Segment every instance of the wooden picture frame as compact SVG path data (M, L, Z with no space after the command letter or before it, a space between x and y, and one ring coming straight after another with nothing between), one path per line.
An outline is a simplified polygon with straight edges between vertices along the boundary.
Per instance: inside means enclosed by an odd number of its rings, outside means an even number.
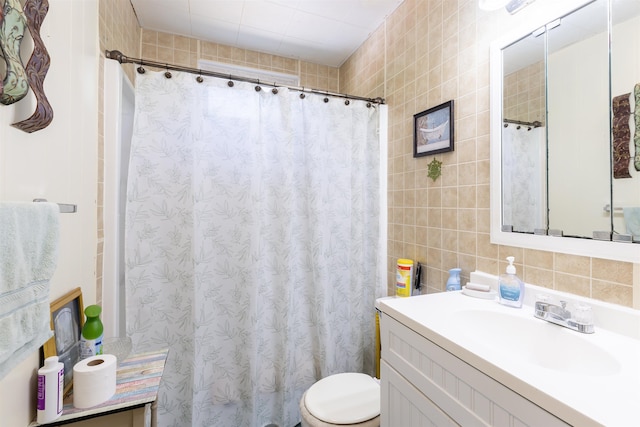
M444 103L414 115L414 147L413 156L418 157L452 151L454 150L454 101L451 100Z
M43 346L43 352L44 358L52 356L58 356L60 362L64 363L64 395L70 390L72 385L73 367L80 359L80 347L79 343L84 320L82 293L81 288L79 287L57 299L51 303L50 308L51 316L50 321L54 336L47 341Z

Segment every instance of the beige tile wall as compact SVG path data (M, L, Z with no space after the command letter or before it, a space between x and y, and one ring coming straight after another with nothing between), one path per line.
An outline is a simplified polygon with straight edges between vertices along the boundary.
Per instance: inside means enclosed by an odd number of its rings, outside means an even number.
M545 124L545 97L544 74L544 63L542 61L505 76L503 90L503 103L504 117L508 119L529 122L538 121Z
M103 53L106 50L119 50L125 55L132 57L138 57L140 53L140 28L138 24L137 18L131 6L130 0L99 0L99 34L100 48ZM131 64L122 65L127 75L132 82L134 81L134 66Z
M338 68L315 64L303 61L253 51L161 32L143 29L141 54L144 59L173 64L194 68L198 68L198 60L202 59L295 75L300 78L300 86L328 91L337 92L339 87L338 80L339 72Z
M405 0L377 31L368 39L340 69L341 92L370 97L384 96L389 106L389 163L388 292L394 293L396 259L408 257L427 265L424 281L428 292L443 291L450 267L463 268L463 282L475 268L495 275L503 272L506 266L505 256L515 255L519 275L528 282L628 306L632 305L633 264L490 244L489 179L489 47L491 41L527 21L527 8L512 17L503 10L491 12L479 11L476 0ZM413 159L412 137L413 115L451 99L455 101L455 152ZM443 162L441 177L434 182L427 175L427 166L434 158Z

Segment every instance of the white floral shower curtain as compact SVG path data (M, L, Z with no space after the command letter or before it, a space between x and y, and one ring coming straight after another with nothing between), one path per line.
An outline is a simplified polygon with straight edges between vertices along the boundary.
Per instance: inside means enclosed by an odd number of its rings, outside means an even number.
M542 173L546 168L545 127L531 128L509 124L502 132L502 152L503 224L512 225L514 231L527 232L533 232L537 228L546 228L546 174Z
M374 372L374 300L386 292L386 172L386 142L378 136L382 107L352 100L348 106L340 99L307 94L303 99L299 93L281 87L275 95L268 86L257 92L254 84L236 82L232 88L222 79L207 78L200 84L188 73L174 73L172 78L148 71L136 81L136 107L129 176L126 240L127 329L137 351L167 347L171 348L159 396L159 426L259 427L272 423L282 427L292 427L300 421L298 405L302 393L319 378L343 371Z

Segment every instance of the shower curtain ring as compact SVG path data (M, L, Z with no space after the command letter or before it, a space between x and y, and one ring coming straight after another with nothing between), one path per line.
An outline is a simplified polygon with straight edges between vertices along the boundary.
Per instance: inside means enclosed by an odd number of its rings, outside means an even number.
M164 74L167 79L170 79L172 76L173 75L169 72L168 65L169 64L165 64L166 70L166 72Z
M200 73L197 78L196 76L196 80L198 83L202 83L204 80L202 76L202 72L203 71L199 70Z
M303 93L300 93L299 97L301 98L299 99L303 99L307 96Z
M278 89L274 87L272 90L272 92L274 95L278 93Z
M142 61L139 67L137 67L137 72L140 74L144 74L146 71L143 66L143 65Z

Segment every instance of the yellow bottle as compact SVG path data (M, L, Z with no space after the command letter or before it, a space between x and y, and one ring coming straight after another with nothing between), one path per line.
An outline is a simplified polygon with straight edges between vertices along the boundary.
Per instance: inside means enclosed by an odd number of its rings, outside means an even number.
M413 267L414 263L413 260L407 259L398 259L397 263L396 282L396 297L410 297L413 279Z

